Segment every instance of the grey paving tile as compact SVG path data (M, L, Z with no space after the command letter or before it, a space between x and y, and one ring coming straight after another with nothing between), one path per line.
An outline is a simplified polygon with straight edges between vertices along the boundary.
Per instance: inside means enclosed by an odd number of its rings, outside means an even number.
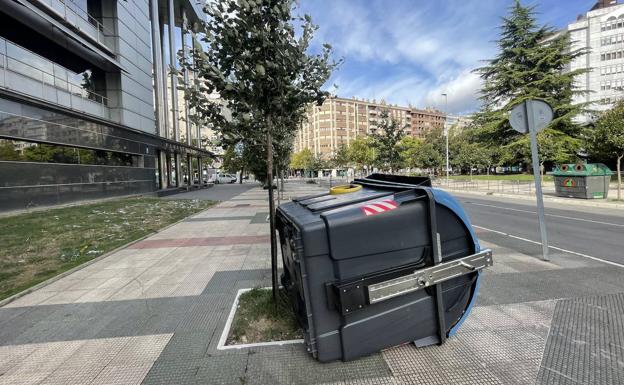
M174 361L179 360L191 360L200 359L206 357L209 344L214 335L215 334L208 331L204 332L200 331L194 331L190 332L178 332L174 333L169 342L158 357L158 360L170 360Z
M197 373L196 378L196 383L201 384L227 385L234 384L250 384L254 383L252 379L247 374L249 356L246 352L242 354L223 356L216 356L210 357L202 361L202 364Z
M12 345L10 346L0 346L0 376L4 375L17 365L22 364L29 355L39 348L37 345Z
M573 384L612 385L624 383L624 293L615 294L564 300L557 302L543 358L541 362L538 379L538 384Z
M170 334L162 334L158 335L148 335L136 337L132 337L128 343L123 346L116 356L112 360L109 365L114 366L121 366L126 365L129 363L135 364L152 363L157 360L163 350L169 341L172 335Z
M136 385L141 384L152 365L152 363L146 363L142 364L129 366L106 366L91 383L91 385L115 385L119 384L128 385Z
M348 362L319 363L308 354L302 346L276 350L271 352L249 354L246 376L249 384L310 384L339 382L348 380L371 379L391 376L387 365L379 354Z
M64 361L58 370L73 370L79 372L88 369L100 370L107 366L119 353L122 348L130 342L131 337L119 337L117 338L95 339L86 341L69 357Z
M76 350L84 344L84 341L69 341L67 342L56 342L38 345L36 350L29 355L22 362L8 370L6 374L25 374L36 372L52 372L62 365L66 360L74 354Z
M0 376L0 385L34 385L39 384L47 377L51 374L51 372L43 371L34 372L13 374L11 374Z
M90 384L100 373L103 369L103 367L96 367L87 365L83 365L81 368L71 367L63 367L58 369L42 380L41 384L50 385L79 385Z
M250 222L252 224L266 224L267 222L267 220L266 220L269 213L270 212L259 212L254 215Z
M176 360L159 360L155 362L141 384L148 385L166 385L177 384L182 385L193 384L197 384L196 376L202 364L202 360L196 359L190 359L186 357Z

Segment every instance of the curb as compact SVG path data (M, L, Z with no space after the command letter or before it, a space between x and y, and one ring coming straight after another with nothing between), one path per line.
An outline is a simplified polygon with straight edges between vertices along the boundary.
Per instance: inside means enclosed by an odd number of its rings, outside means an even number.
M0 301L0 308L24 296L49 285L88 266L106 258L113 254L154 235L164 231L186 220L187 219L210 209L222 202L218 201L215 201L216 203L212 206L204 210L195 213L181 219L162 228L127 243L88 261L83 263L35 285L13 295Z
M569 205L573 205L589 207L606 208L624 209L624 203L611 203L597 202L593 200L582 200L571 198L561 198L544 195L544 202L559 203L564 203ZM440 187L435 187L450 193L454 193L487 196L491 196L505 198L509 198L535 201L535 195L499 193L497 192L473 191L465 190L457 190L447 189Z

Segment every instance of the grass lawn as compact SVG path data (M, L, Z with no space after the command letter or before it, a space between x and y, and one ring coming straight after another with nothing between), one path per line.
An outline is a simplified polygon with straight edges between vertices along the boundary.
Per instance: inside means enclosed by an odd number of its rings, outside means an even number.
M282 288L279 293L277 307L274 303L271 290L255 288L240 295L238 305L227 340L227 345L299 339L303 338L289 298Z
M472 180L476 181L483 180L510 180L517 181L515 180L526 181L534 181L534 178L532 174L513 174L509 175L473 175ZM470 175L455 175L448 178L458 180L470 180ZM550 175L544 175L544 181L552 181L553 177ZM444 179L444 176L443 176L438 179Z
M189 200L168 200L156 198L140 197L115 200L98 203L46 210L0 218L0 296L0 300L8 297L136 239L140 238L192 214L210 207L216 202Z

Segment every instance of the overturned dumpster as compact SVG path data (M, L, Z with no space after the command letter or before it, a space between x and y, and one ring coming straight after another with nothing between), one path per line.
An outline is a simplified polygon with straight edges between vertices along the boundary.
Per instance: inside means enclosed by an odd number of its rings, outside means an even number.
M456 332L468 314L474 302L479 284L480 270L492 264L491 251L481 249L464 212L455 199L443 191L431 188L429 178L374 174L357 180L350 185L337 187L327 193L299 198L280 206L277 213L277 226L280 238L284 268L282 283L292 297L296 312L303 328L308 351L320 361L351 360L396 345L413 341L418 347L442 343Z

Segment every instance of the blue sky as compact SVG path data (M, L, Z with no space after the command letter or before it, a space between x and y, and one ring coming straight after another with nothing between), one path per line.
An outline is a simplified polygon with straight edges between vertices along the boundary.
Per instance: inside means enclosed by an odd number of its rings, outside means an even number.
M498 37L500 18L506 14L513 0L300 0L301 13L310 14L319 28L315 37L315 44L330 43L334 48L335 56L344 58L345 62L333 76L329 84L336 84L338 88L332 91L342 97L355 97L381 100L402 105L410 103L415 106L444 108L443 91L448 93L448 110L453 113L470 113L479 107L476 93L480 86L480 79L470 71L481 65L481 60L491 58L496 52L495 41ZM522 0L523 4L536 5L539 21L555 27L563 27L593 6L596 0Z

